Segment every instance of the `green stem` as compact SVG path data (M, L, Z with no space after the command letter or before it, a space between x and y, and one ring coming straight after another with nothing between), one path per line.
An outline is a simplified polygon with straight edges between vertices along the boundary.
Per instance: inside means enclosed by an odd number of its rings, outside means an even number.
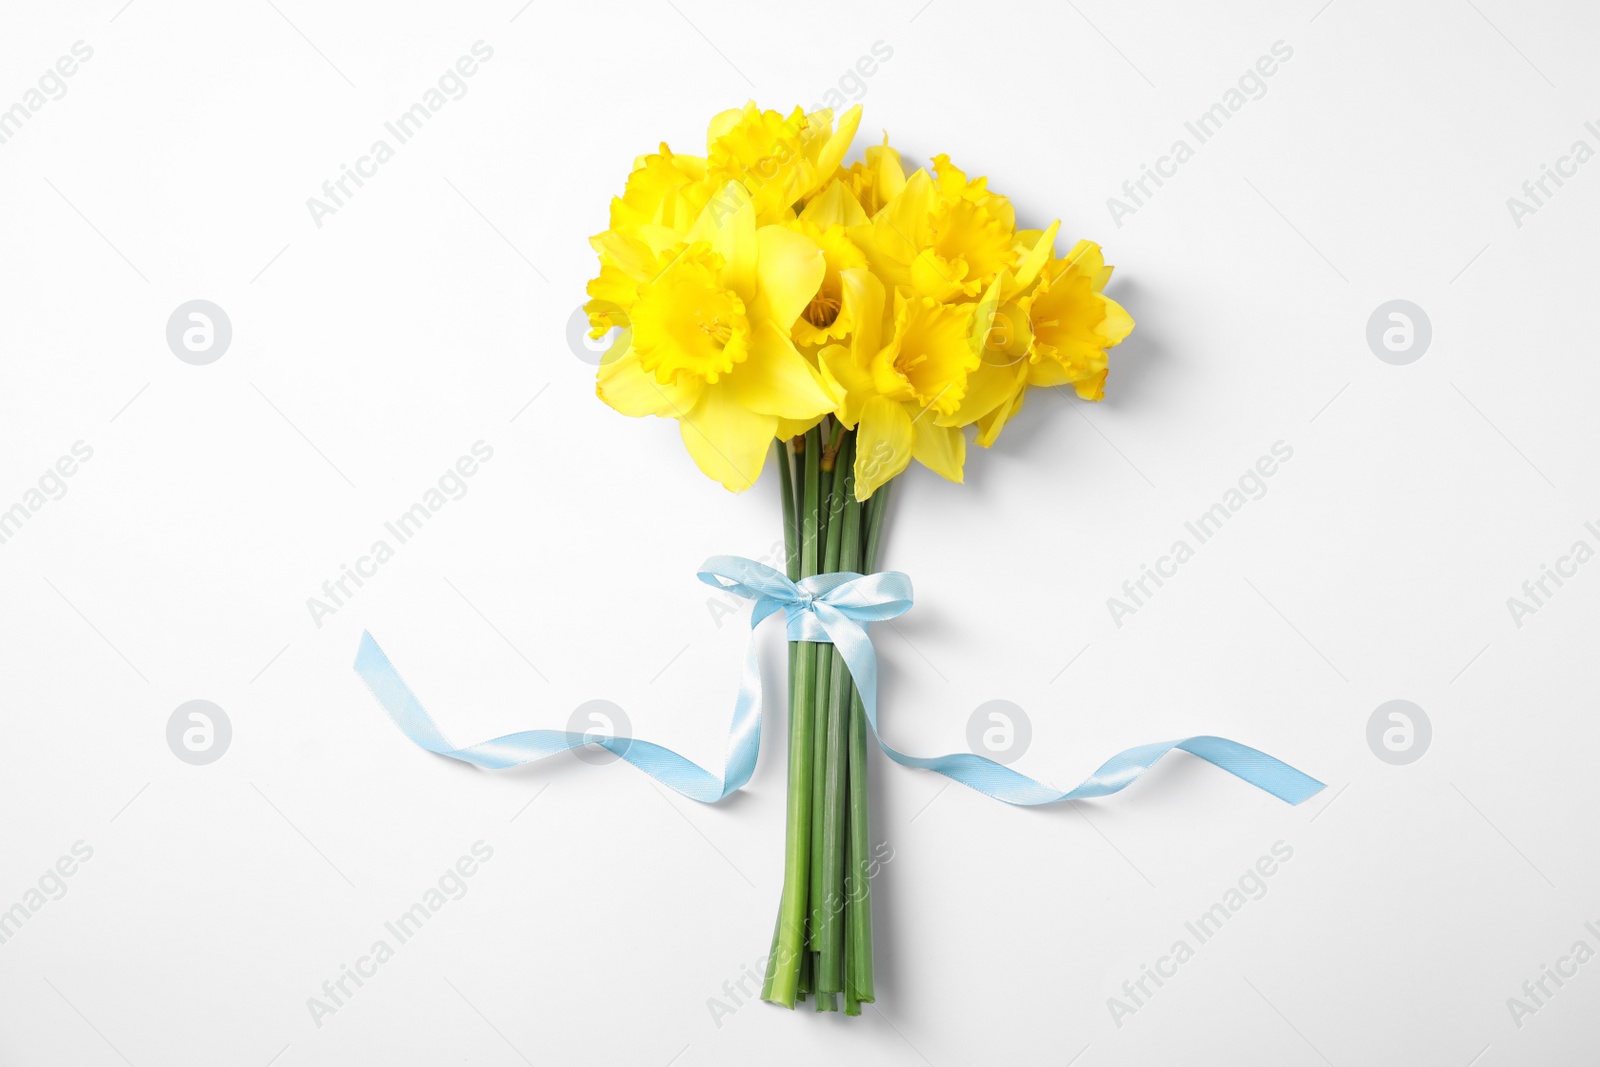
M845 921L844 926L846 970L846 977L844 993L844 1014L848 1016L857 1016L861 1014L860 1000L856 992L856 985L852 978L859 949L855 939L852 911L859 906L847 896L845 907Z
M824 891L812 901L820 954L818 989L828 992L844 991L844 920L846 846L847 768L851 682L846 663L830 646L828 687L819 706L827 706L827 714L818 716L819 732L826 722L823 758L818 767L822 776L817 789L823 798L820 826L814 826L814 836L821 836L820 881ZM860 506L846 478L835 477L836 499L844 500L843 513L834 519L841 536L829 538L830 570L855 571L859 565L861 522ZM839 473L847 470L853 461L853 436L845 439L840 455Z
M816 556L817 567L804 573L803 577L818 573L824 564L829 522L830 517L828 507L832 472L834 468L835 448L825 440L826 432L825 423L816 428L822 445L819 454L818 504L815 510L815 529L810 541Z
M816 995L817 999L816 1010L819 1012L834 1012L838 1011L837 996L835 993L818 991Z
M876 566L884 515L886 511L893 481L886 483L879 488L865 506L867 531L865 550L863 556L863 571L870 573Z
M772 980L763 998L793 1008L798 991L801 959L805 949L811 839L815 663L817 644L803 641L796 651L792 678L790 718L789 784L786 809L785 873ZM821 433L814 427L806 436L802 486L803 506L800 517L800 576L815 574L818 561L816 537L819 500Z
M794 464L792 443L775 442L780 481L780 491L787 574L791 581L798 579L799 563L798 509L795 490ZM776 920L763 981L762 998L769 998L777 967L780 925ZM791 642L787 644L789 700L789 708L794 709L797 645ZM796 438L793 443L803 442L803 438Z
M852 686L848 751L848 787L849 809L847 817L849 864L845 880L846 906L846 961L845 988L848 1010L850 1000L869 1002L875 1000L870 879L872 867L867 769L868 750L866 712L859 693ZM880 487L865 506L865 543L861 556L861 572L870 574L875 571L891 482Z
M849 813L847 817L849 865L845 880L846 967L844 984L847 996L862 1002L875 1000L870 877L872 872L867 773L866 715L859 694L853 692L850 713L848 772Z
M800 563L799 548L798 514L792 445L801 443L804 438L796 438L790 443L776 442L780 480L780 488L787 576L793 581L798 579Z
M838 956L824 948L823 936L833 922L832 903L836 898L837 884L826 879L829 842L824 837L825 798L822 784L827 775L832 706L827 698L837 656L832 645L824 642L817 647L816 702L813 738L812 841L809 945L822 956L816 973L819 992L837 992L842 989ZM826 491L821 520L826 526L821 574L840 570L840 551L847 527L843 508L849 464L848 455L842 448L844 427L840 426L824 454L821 471Z

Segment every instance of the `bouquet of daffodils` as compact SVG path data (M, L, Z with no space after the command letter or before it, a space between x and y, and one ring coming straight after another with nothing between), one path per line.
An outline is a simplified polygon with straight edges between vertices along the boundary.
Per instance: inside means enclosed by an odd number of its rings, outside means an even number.
M1057 221L1042 230L1018 229L1012 204L941 156L910 174L886 139L845 167L861 111L781 114L749 104L712 118L704 157L661 151L637 158L622 195L611 202L609 229L591 240L601 262L586 305L594 337L615 336L598 370L597 395L623 415L677 418L685 447L703 472L734 492L748 488L776 453L789 580L827 573L871 573L876 564L888 487L913 459L954 482L962 481L968 426L980 446L991 446L1032 387L1071 387L1081 399L1100 400L1107 375L1107 351L1129 335L1133 320L1102 291L1111 273L1095 243L1080 240L1065 257L1056 255ZM872 940L866 722L862 702L842 659L828 642L796 641L789 645L789 742L785 879L762 998L791 1007L813 993L819 1009L855 1013L874 998Z

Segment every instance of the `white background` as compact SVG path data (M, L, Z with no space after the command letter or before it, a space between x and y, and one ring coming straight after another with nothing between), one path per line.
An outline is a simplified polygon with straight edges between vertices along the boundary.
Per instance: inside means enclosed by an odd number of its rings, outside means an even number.
M0 550L6 738L0 748L0 909L16 904L78 840L94 853L0 950L0 1061L10 1064L630 1063L977 1063L1570 1064L1593 1054L1600 963L1588 963L1519 1027L1505 1003L1599 921L1594 636L1600 565L1585 566L1518 628L1505 604L1600 519L1592 323L1600 163L1583 168L1518 227L1505 203L1599 119L1591 7L1490 1L1166 4L589 2L315 5L300 0L9 5L0 32L0 108L14 103L80 39L94 55L1 149L0 509L17 502L80 439L94 455ZM766 949L780 890L784 783L781 711L746 793L709 809L666 794L634 769L561 760L493 774L422 753L395 730L350 669L360 632L370 628L455 741L565 722L583 701L614 700L642 735L718 766L746 631L743 610L719 620L693 570L710 553L767 554L780 531L774 479L734 497L696 473L669 422L627 420L601 405L565 331L594 263L588 245L634 156L659 143L698 153L709 116L744 101L811 106L842 81L865 106L861 145L887 130L911 160L943 151L1014 198L1025 221L1102 241L1138 330L1117 352L1103 405L1039 394L958 487L916 471L897 484L884 563L914 576L918 606L878 636L888 737L925 755L963 748L973 708L1006 698L1032 720L1022 771L1068 786L1131 744L1210 732L1262 747L1330 783L1296 809L1183 755L1114 799L1027 812L876 759L873 836L895 852L875 885L879 1001L857 1020L748 1004L717 1024L707 1002ZM495 450L468 488L320 627L306 605L480 439ZM1115 625L1105 603L1280 440L1294 458L1135 615ZM305 206L480 39L493 60L320 229ZM467 888L319 1027L306 1005L479 840L494 850ZM1117 226L1106 204L1280 40L1294 55L1163 188ZM1120 1027L1107 1005L1280 840L1294 858ZM180 763L165 741L168 716L189 699L214 700L232 720L232 747L209 767ZM208 367L179 362L164 339L172 309L200 297L226 309L233 344ZM1420 762L1391 767L1368 750L1368 716L1396 697L1426 709L1434 741ZM1427 311L1432 347L1408 367L1381 363L1365 341L1373 309L1399 297ZM781 693L781 637L762 630L770 697ZM859 85L844 76L880 40L893 56Z

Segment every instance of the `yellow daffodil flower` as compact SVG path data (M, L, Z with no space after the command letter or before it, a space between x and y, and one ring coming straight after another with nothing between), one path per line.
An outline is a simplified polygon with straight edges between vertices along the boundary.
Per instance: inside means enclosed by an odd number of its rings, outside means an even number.
M636 233L641 226L658 225L682 232L692 223L706 203L710 191L706 183L706 161L697 157L676 155L663 143L658 154L643 156L637 159L622 196L611 200L610 230L626 234Z
M1102 292L1112 273L1097 243L1080 240L1068 257L1048 264L1041 276L1039 286L1029 301L1029 313L1035 336L1034 351L1030 360L1029 383L1040 387L1071 383L1082 399L1100 401L1107 372L1107 349L1116 346L1132 332L1133 322L1126 310Z
M846 112L835 131L831 111L826 108L807 115L797 108L786 118L776 111L761 111L753 101L715 116L708 131L707 176L718 189L729 181L740 183L751 196L759 224L778 223L793 217L793 206L810 196L833 177L853 139L862 112L859 105Z
M990 446L1008 421L1022 406L1026 388L1072 385L1080 398L1098 402L1103 396L1108 350L1126 338L1134 326L1131 318L1121 306L1101 292L1112 273L1096 243L1081 240L1067 257L1043 262L1037 253L1050 250L1055 232L1054 226L1028 249L1024 267L1038 262L1036 283L1021 275L1007 286L1003 277L983 300L977 315L989 324L978 371L973 373L965 404L949 421L959 424L977 423L979 445Z
M756 226L753 198L734 182L716 196L739 207L723 211L709 204L657 273L638 282L636 299L622 309L630 322L602 363L596 385L599 397L622 414L678 418L685 445L701 470L733 491L743 490L757 480L781 419L812 419L832 410L840 399L790 341L791 329L816 295L826 269L823 251L810 237L781 226Z
M825 377L843 398L836 415L845 427L856 429L855 491L859 500L867 500L878 487L903 471L913 458L952 481L961 482L966 442L959 427L939 425L939 419L960 409L968 374L980 364L972 331L975 304L945 304L903 289L895 294L891 337L879 347L884 296L882 283L867 270L844 271L844 300L860 323L849 346L828 346L820 355Z
M1013 211L1008 200L985 191L983 178L972 184L942 156L934 177L924 170L917 170L865 226L853 228L849 235L867 255L875 273L891 287L908 286L923 296L945 301L975 300L1002 270L1010 269L1016 261Z
M890 146L885 132L883 145L866 148L863 160L840 171L839 177L868 218L874 216L900 193L906 181L900 155Z
M947 201L966 200L980 207L1009 233L1015 230L1015 212L1008 198L993 193L987 189L987 178L981 177L970 181L964 172L954 166L947 154L940 154L933 157L934 171L941 195Z

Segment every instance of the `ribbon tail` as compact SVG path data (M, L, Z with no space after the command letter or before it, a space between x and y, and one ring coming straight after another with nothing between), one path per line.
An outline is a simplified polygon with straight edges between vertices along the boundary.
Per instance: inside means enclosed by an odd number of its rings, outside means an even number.
M368 631L364 631L354 666L356 671L403 734L420 747L437 754L488 769L500 769L529 763L591 743L604 747L669 788L693 800L712 804L743 787L753 774L759 751L762 690L757 646L752 633L730 730L729 744L723 776L715 775L670 749L651 742L557 730L522 731L459 748L449 742Z
M1177 742L1175 746L1203 759L1266 791L1292 805L1297 805L1324 790L1325 784L1266 753L1224 738L1212 736L1196 736Z
M1294 806L1326 788L1323 783L1261 751L1221 737L1201 736L1134 747L1115 755L1075 788L1063 791L975 753L957 753L934 757L915 757L897 751L884 740L878 725L876 703L877 667L874 649L864 627L838 613L819 610L819 618L854 679L873 734L886 755L900 765L933 771L1001 801L1020 806L1034 806L1115 794L1133 783L1170 750L1181 749L1208 762Z

